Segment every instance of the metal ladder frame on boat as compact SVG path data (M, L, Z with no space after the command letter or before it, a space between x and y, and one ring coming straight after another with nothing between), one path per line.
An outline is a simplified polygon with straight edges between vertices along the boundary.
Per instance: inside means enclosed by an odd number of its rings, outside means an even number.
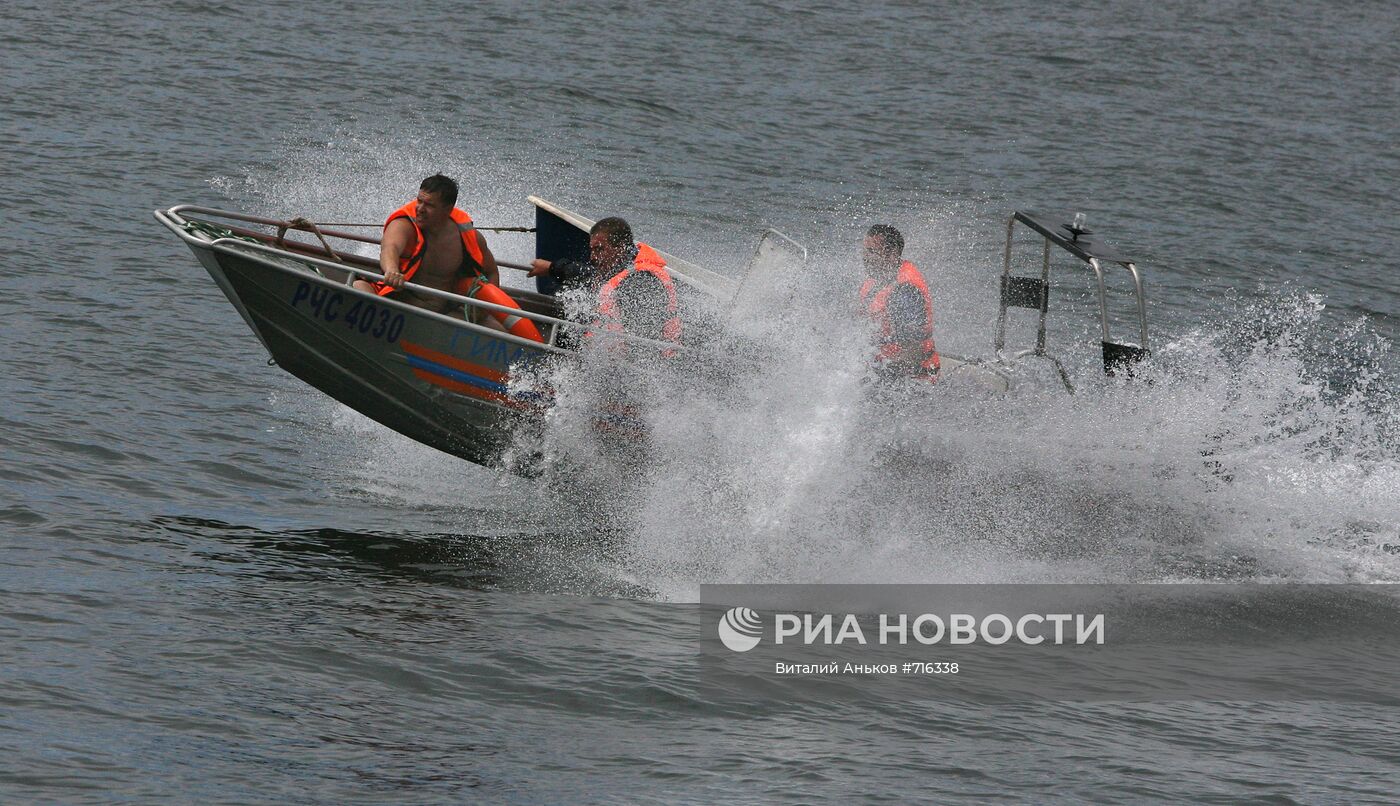
M1120 370L1131 376L1131 366L1149 354L1145 298L1142 279L1134 261L1118 254L1110 247L1087 238L1090 232L1031 212L1017 211L1008 219L997 324L993 346L998 359L1009 362L1030 355L1047 359L1054 365L1067 390L1073 392L1073 387L1061 362L1045 350L1049 295L1050 248L1052 243L1087 264L1095 273L1098 296L1104 373L1113 375ZM1104 272L1104 263L1121 265L1132 275L1141 341L1138 345L1112 341L1108 316ZM1017 221L1044 237L1041 278L1011 276L1011 253ZM1036 346L1018 351L1007 357L1005 351L1007 314L1010 307L1021 307L1039 311Z

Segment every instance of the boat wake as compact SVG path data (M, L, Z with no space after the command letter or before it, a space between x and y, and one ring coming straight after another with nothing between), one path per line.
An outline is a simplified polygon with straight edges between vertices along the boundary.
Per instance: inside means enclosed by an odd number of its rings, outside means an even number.
M1002 582L1393 581L1400 578L1400 408L1383 383L1389 345L1358 320L1340 333L1328 333L1319 300L1300 293L1253 301L1229 300L1220 318L1231 326L1190 329L1164 345L1134 379L1079 376L1072 397L1051 384L1002 397L968 386L890 386L867 370L864 326L823 301L833 297L816 281L810 299L788 308L781 325L790 338L723 348L723 370L656 361L629 377L629 405L645 423L646 449L622 477L601 478L610 457L596 455L593 415L618 390L578 383L580 367L562 368L554 386L573 390L552 415L546 440L557 455L590 456L552 488L626 536L618 574L671 600L695 601L700 583ZM580 477L596 482L583 496Z

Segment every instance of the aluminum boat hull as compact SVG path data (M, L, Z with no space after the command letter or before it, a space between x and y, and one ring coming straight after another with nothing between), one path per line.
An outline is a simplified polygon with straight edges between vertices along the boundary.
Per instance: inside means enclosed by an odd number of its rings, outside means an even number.
M186 239L195 255L281 368L360 413L412 439L480 465L498 467L516 429L539 417L534 402L510 394L509 375L547 357L551 350L488 329L354 289L294 259L240 253L237 247Z

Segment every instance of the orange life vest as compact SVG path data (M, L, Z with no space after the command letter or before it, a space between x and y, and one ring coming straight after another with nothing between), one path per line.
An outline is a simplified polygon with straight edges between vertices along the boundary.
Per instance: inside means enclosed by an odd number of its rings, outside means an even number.
M605 328L609 333L620 334L624 331L620 308L616 299L616 292L623 281L635 272L646 272L661 281L667 297L666 320L662 326L662 340L679 343L682 329L678 297L674 283L661 256L647 244L637 243L637 255L632 265L621 270L603 285L599 293L599 311ZM674 355L674 350L666 350L663 355Z
M867 304L867 313L880 324L882 344L879 355L882 360L890 360L899 356L903 348L893 341L893 328L886 313L889 297L900 284L911 286L918 291L923 302L924 314L921 330L923 338L919 345L922 359L920 367L933 374L939 370L940 361L933 337L934 321L931 294L922 275L910 261L903 261L894 282L876 291L877 281L869 277L862 286L860 292L862 302Z
M400 256L399 267L404 276L405 282L410 281L421 263L425 246L425 238L415 219L418 203L416 199L404 205L389 216L384 225L386 231L390 223L399 218L407 218L414 228L414 240L410 249ZM466 212L454 207L450 214L451 220L456 223L465 251L475 262L478 267L484 267L484 258L472 220ZM394 288L383 283L375 283L375 292L379 295L384 296L394 292Z

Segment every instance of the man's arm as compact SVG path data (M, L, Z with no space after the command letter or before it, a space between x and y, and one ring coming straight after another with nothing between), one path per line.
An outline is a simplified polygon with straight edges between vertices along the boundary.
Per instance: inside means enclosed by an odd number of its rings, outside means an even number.
M413 224L406 218L397 218L386 227L381 243L380 266L386 285L396 289L402 288L405 278L399 268L400 260L412 237L414 229Z
M571 286L582 281L592 273L592 267L587 263L567 258L562 258L552 261L537 258L533 260L527 276L532 277L547 275L562 286Z
M493 254L488 246L484 235L478 230L474 230L483 256L483 260L482 271L493 285L500 286L499 273L499 268Z

